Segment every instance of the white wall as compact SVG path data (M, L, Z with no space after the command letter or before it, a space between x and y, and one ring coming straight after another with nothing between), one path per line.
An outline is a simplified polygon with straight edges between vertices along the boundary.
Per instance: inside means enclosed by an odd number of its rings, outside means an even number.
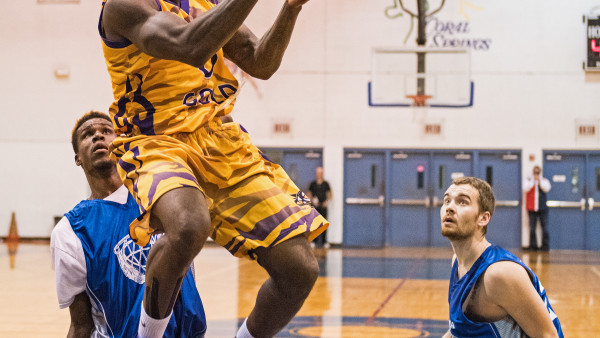
M261 98L248 82L242 90L233 116L248 129L257 145L283 147L323 147L326 178L332 185L335 197L330 212L330 242L340 242L342 237L343 147L442 148L504 148L523 149L523 173L528 175L533 164L526 160L531 153L541 162L542 149L599 149L599 140L578 141L575 132L575 119L600 120L600 82L582 70L585 49L582 16L598 3L593 0L563 1L471 0L467 2L449 1L435 17L441 21L468 22L470 32L453 35L459 39L491 39L489 50L472 50L472 77L475 84L474 107L461 109L372 108L367 103L367 84L370 79L371 49L376 46L415 46L415 32L403 44L411 23L407 14L391 19L385 16L386 8L393 7L397 0L311 0L302 11L291 43L279 72L268 81L256 81ZM40 5L34 0L6 2L0 14L0 38L3 48L0 58L1 113L7 123L0 125L0 149L2 157L0 184L0 237L7 233L11 211L16 211L20 235L26 237L47 237L52 229L52 217L67 211L88 193L82 171L74 166L69 137L75 119L89 109L106 111L112 97L97 31L97 17L101 1L83 0L80 4ZM282 0L261 0L246 23L258 36L263 33L279 11ZM423 121L443 121L443 137L424 137L421 132ZM290 136L272 137L272 122L280 119L293 122ZM60 80L53 75L55 67L68 67L70 78ZM437 1L429 1L433 8Z
M100 7L100 1L84 0L81 4L41 5L36 0L4 1L0 17L0 41L2 45L0 56L0 96L2 104L0 111L4 123L0 124L0 192L0 236L6 236L10 220L10 212L15 211L20 237L48 237L53 227L53 217L67 211L76 203L87 196L88 190L83 172L74 165L73 152L70 145L70 131L77 117L92 109L106 111L112 97L109 80L103 60L100 42L97 37L97 14ZM66 79L55 78L54 71L57 67L70 69L70 77Z

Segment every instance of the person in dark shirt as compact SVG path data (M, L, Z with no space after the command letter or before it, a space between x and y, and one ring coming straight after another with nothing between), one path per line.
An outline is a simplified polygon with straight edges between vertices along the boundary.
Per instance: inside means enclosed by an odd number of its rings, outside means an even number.
M328 182L324 180L323 175L323 168L319 166L316 169L316 176L315 180L311 182L307 193L313 205L318 212L326 219L327 219L328 202L332 197L330 186ZM323 247L328 248L329 244L326 237L327 230L326 230L318 236L314 241L315 245L318 247Z

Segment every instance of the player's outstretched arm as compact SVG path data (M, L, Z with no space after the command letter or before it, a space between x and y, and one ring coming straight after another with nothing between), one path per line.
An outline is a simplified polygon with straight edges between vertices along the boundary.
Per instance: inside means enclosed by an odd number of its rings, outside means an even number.
M533 286L526 270L521 266L513 262L505 261L501 261L490 266L486 271L484 277L485 290L490 302L495 303L516 321L522 329L526 332L528 336L535 338L540 337L559 337L545 304Z
M69 330L67 336L68 338L77 337L90 337L94 326L93 320L91 314L91 303L86 293L82 292L75 297L72 304L69 307L71 321Z
M112 41L122 41L129 40L144 52L157 58L175 60L197 67L202 67L234 34L240 27L258 0L226 0L207 12L199 14L195 19L189 22L171 13L159 11L155 0L108 0L105 5L102 19L103 27L106 37Z
M267 79L273 75L279 67L290 40L298 15L302 7L309 0L286 0L278 16L272 26L264 35L260 40L243 24L236 33L223 48L226 57L232 61L248 74L254 77L262 79Z

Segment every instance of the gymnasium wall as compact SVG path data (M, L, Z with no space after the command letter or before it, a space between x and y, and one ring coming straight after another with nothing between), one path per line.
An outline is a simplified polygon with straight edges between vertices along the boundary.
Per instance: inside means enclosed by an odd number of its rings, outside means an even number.
M394 148L504 148L521 149L524 157L523 174L528 174L534 163L541 163L542 149L596 149L600 147L598 138L584 139L576 137L575 121L584 120L596 123L600 120L600 76L582 71L585 54L585 29L581 17L599 2L591 0L566 1L468 0L446 1L445 7L433 17L438 26L428 25L429 44L470 44L475 95L473 107L460 109L373 108L368 106L367 87L370 77L372 48L379 46L415 47L416 27L411 30L411 16L400 10L397 0L311 0L302 11L292 40L279 72L267 81L247 80L232 116L247 128L257 145L272 147L323 147L325 175L333 187L334 200L330 208L331 229L329 236L331 242L342 242L343 147ZM53 226L53 217L66 211L90 194L83 173L74 163L70 140L71 129L77 117L91 109L105 111L113 98L97 32L97 20L101 0L83 0L78 4L38 4L36 0L4 2L0 17L0 40L3 46L0 58L1 114L5 123L0 124L0 153L2 157L0 184L0 236L7 234L11 211L16 211L20 237L48 237ZM282 0L261 0L245 23L260 37L281 8ZM431 121L443 123L443 135L433 137L422 134L423 125ZM274 123L290 123L289 134L274 135ZM407 9L415 11L416 0L405 1ZM429 5L436 9L440 1L431 0ZM535 156L535 162L528 162L529 155Z

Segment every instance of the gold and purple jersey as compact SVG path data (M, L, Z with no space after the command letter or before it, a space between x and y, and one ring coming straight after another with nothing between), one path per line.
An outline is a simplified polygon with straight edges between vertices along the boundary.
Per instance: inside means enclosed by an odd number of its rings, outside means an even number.
M102 27L102 15L101 13L99 27L106 64L111 78L113 93L115 100L108 109L117 133L129 136L146 135L171 134L179 132L191 132L206 124L211 119L228 114L231 110L238 92L238 82L225 65L222 49L213 55L203 67L199 68L173 60L158 59L143 52L130 42L116 42L107 40ZM187 21L191 21L190 12L190 4L204 12L216 6L208 0L181 0L181 8L165 0L156 0L158 10L172 13Z

